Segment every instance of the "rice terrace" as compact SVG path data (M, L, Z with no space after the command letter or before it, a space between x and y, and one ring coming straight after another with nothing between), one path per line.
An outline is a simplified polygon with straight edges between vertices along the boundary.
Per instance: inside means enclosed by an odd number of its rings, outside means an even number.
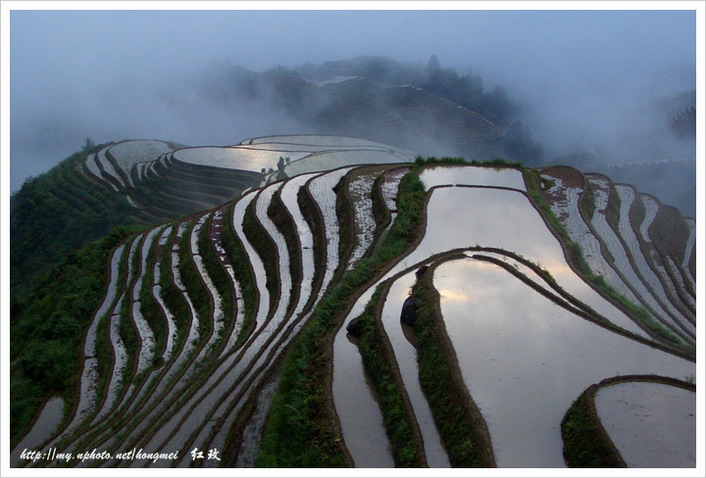
M15 194L13 240L25 241L58 259L78 240L70 225L95 230L96 240L49 269L18 245L13 267L42 285L12 303L12 466L45 467L695 467L695 353L696 347L695 222L652 196L602 175L559 165L534 169L501 160L481 162L419 156L379 142L334 135L284 135L249 139L229 147L193 147L156 140L132 140L86 147ZM52 215L68 217L68 232L51 232ZM41 218L48 230L32 230L31 220ZM41 192L44 202L28 202Z
M13 0L2 2L3 74L3 184L4 310L2 477L131 475L248 476L704 476L703 350L703 134L702 50L705 2L596 3L553 1L539 7L490 2L297 2L283 9L279 2L128 2L81 2L64 9Z

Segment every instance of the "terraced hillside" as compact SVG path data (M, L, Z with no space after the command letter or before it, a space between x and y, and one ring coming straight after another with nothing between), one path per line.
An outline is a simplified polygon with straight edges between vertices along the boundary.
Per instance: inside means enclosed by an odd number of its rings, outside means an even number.
M74 155L49 172L27 181L21 190L13 196L11 208L12 253L11 258L13 286L22 287L29 285L48 269L88 242L103 237L115 226L131 224L149 225L220 205L241 195L243 191L284 176L282 169L291 162L290 169L312 168L305 165L339 161L336 153L359 154L358 161L373 162L410 161L414 159L411 153L379 143L351 138L319 135L268 137L247 140L243 144L226 147L204 147L194 148L157 140L133 140L99 146Z
M648 444L612 432L628 419L604 406L622 399L593 392L605 380L646 383L644 404L655 393L671 404L654 410L655 419L628 423L662 436L671 411L679 413L684 433L669 435L660 466L695 466L694 386L696 334L695 287L695 224L654 198L600 176L560 166L538 171L502 163L469 165L459 160L421 160L381 144L335 137L272 137L248 140L232 148L186 148L164 152L147 161L102 150L92 156L101 182L156 217L160 211L139 189L148 180L210 171L259 173L261 184L219 204L193 200L207 207L174 220L159 221L129 235L106 253L103 291L82 323L79 366L64 394L47 397L30 424L14 433L13 461L18 466L197 467L232 466L299 467L342 466L519 467L595 466L596 460L611 466L652 466ZM47 453L36 459L22 452L30 449Z

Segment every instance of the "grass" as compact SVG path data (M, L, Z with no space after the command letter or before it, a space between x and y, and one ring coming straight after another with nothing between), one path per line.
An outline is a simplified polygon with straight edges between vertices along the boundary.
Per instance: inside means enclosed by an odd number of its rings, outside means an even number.
M266 274L266 286L269 292L270 301L269 310L273 311L276 307L280 292L280 283L278 262L279 262L277 249L275 244L256 216L255 208L259 195L252 200L246 209L243 220L243 230L247 239L255 250L262 260Z
M70 254L74 254L88 243L107 236L114 227L137 222L131 215L134 211L121 195L114 193L103 185L86 178L79 171L89 154L99 151L104 145L99 145L92 149L74 154L46 173L25 181L20 190L13 194L10 201L10 242L11 292L16 300L32 291L37 280L51 268L64 262Z
M585 180L585 186L581 195L579 202L579 207L581 211L582 211L586 218L587 222L591 222L595 213L595 196L591 187L587 180Z
M342 267L345 265L354 245L354 218L352 206L350 202L347 198L347 193L349 186L348 174L345 174L334 188L336 196L336 214L339 226L339 263Z
M619 235L619 224L621 205L620 197L613 183L610 182L609 198L605 213L606 219L611 228Z
M244 315L243 324L238 339L237 344L242 344L252 331L254 327L259 300L249 260L243 246L234 232L233 225L233 213L234 203L225 211L222 233L222 243L229 261L233 269L234 275L240 286L242 296L244 311Z
M165 332L166 326L166 318L151 292L155 283L154 268L157 258L156 245L163 230L160 226L153 239L153 245L149 249L146 261L146 269L143 273L142 289L140 295L141 308L145 319L148 323L154 335L155 341L155 356L164 349L166 342Z
M593 409L592 404L596 386L594 385L582 393L574 402L565 415L561 423L561 430L564 443L563 451L565 460L570 467L581 467L598 468L621 467L626 466L619 454L611 444L605 432L600 425Z
M122 383L127 383L137 365L140 348L140 340L138 336L138 332L132 318L132 289L138 278L140 263L140 251L144 236L136 239L137 243L134 254L130 262L130 280L125 289L125 298L122 303L120 313L119 335L122 340L126 350L127 356L124 377Z
M378 175L373 184L371 194L372 206L376 227L377 238L379 234L389 223L391 215L386 206L381 186L385 178L385 170L382 173Z
M214 346L214 350L219 350L224 341L226 332L231 329L235 319L235 315L234 294L230 278L222 267L214 249L214 245L210 238L209 230L213 219L213 213L204 224L198 236L198 249L203 262L204 267L215 287L217 292L221 299L221 304L223 315L223 328L220 336Z
M491 166L502 167L521 168L523 167L521 162L510 162L505 160L501 158L497 158L492 160L480 161L474 160L470 163L475 166Z
M318 207L313 198L306 188L301 187L297 195L297 199L300 210L311 231L313 241L314 263L314 278L312 286L312 291L319 290L322 286L324 276L326 259L326 243L327 239L322 217L321 216ZM316 300L315 294L312 294L309 300L312 301Z
M417 156L413 165L413 169L417 172L424 166L441 164L442 165L466 165L470 164L463 158L459 157L447 157L437 158L433 156L425 158L421 156ZM474 162L473 164L478 164Z
M171 249L174 240L176 242L176 233L179 225L175 223L169 239L163 250L162 264L160 270L160 281L162 298L169 311L173 314L175 323L177 330L177 338L173 348L176 352L181 349L188 335L191 313L187 303L183 295L174 282L172 268L173 263Z
M192 231L195 226L195 222L186 228L180 240L179 249L179 261L178 268L182 282L188 292L188 297L191 299L199 321L199 336L197 348L203 346L207 341L210 335L213 331L212 320L211 321L213 307L210 296L197 268L193 260L192 252L190 246L190 238Z
M290 316L293 312L297 304L299 297L299 292L301 288L302 276L301 246L296 225L281 198L281 187L273 196L268 207L267 212L268 216L275 226L285 239L287 249L289 257L289 273L291 280L291 290L289 296L289 303L286 312L286 316Z

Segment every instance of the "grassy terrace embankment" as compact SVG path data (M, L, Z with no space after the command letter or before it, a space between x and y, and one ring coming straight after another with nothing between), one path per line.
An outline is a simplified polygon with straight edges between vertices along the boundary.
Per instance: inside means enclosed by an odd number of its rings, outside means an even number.
M452 344L447 334L440 308L440 297L432 282L435 267L433 266L423 272L412 289L412 296L417 299L416 319L413 327L418 343L417 355L420 383L429 403L438 430L452 466L457 467L495 467L492 446L486 424L478 408L472 399L464 382ZM466 256L462 254L450 257L443 260Z
M196 225L195 219L184 232L180 240L179 247L179 261L178 268L181 279L186 289L187 293L193 304L198 318L199 326L199 337L195 346L200 349L207 343L213 331L213 304L209 293L196 267L190 245L190 239L193 229Z
M246 238L251 244L253 248L262 259L266 274L266 287L269 292L270 301L269 308L271 314L276 310L280 294L279 259L279 255L276 245L258 219L255 210L256 204L261 193L258 194L247 207L244 216L242 225Z
M371 193L372 207L374 217L376 226L376 238L379 238L380 234L379 234L384 228L388 226L391 220L391 214L385 204L385 200L382 191L382 185L385 179L385 175L390 169L386 168L378 175L373 184Z
M353 209L351 202L348 199L347 192L350 186L349 175L345 174L334 188L336 195L336 215L338 220L339 230L339 251L338 249L340 270L344 272L355 243L355 233ZM334 280L338 277L334 276Z
M635 194L635 198L629 211L629 222L633 230L638 241L640 252L661 283L668 299L679 312L693 324L695 324L695 307L684 297L682 288L678 286L674 279L670 274L669 268L665 266L663 259L657 254L653 255L649 245L644 239L640 230L646 215L646 209L643 202L641 194L634 188L630 186Z
M133 382L137 389L147 387L146 395L152 393L157 384L155 380L147 380L151 373L157 373L158 369L163 366L163 360L161 356L166 346L166 319L152 292L155 281L154 270L157 260L163 261L162 257L157 255L157 243L161 234L165 228L161 226L156 226L157 233L148 252L145 269L142 274L142 287L140 291L140 307L144 317L147 321L155 337L155 346L152 361L142 373ZM93 439L100 434L110 430L116 430L132 417L130 411L135 408L136 400L139 394L136 390L130 398L122 403L120 409L111 414L108 420L103 421L96 425L91 427L89 431L79 433L80 440ZM106 351L111 345L105 344ZM101 354L100 346L96 353ZM144 396L139 403L145 402ZM99 367L103 360L99 358ZM163 248L168 252L169 248Z
M155 283L154 270L157 259L158 242L164 228L159 227L153 245L149 250L146 260L146 269L143 275L143 285L140 294L140 301L143 314L154 334L155 342L155 358L153 364L156 366L162 366L161 354L165 349L166 345L167 321L163 311L157 302L152 292Z
M215 250L213 241L210 236L211 224L214 219L214 215L210 214L207 220L203 225L198 236L198 247L205 269L216 289L216 293L220 296L224 322L222 331L217 343L213 349L220 350L220 345L230 334L235 324L236 311L235 308L235 293L230 278L221 265Z
M106 271L112 249L128 235L142 229L134 226L117 228L104 238L89 244L78 252L69 254L63 264L55 267L38 279L33 289L28 293L24 307L13 307L10 326L11 330L10 343L11 359L14 363L11 370L11 409L10 438L13 447L27 430L38 408L48 396L54 394L64 396L69 410L77 399L78 388L76 384L80 377L81 349L80 345L91 319L101 303L107 283Z
M258 310L259 298L254 281L254 274L242 244L234 232L233 225L233 213L234 203L224 211L224 219L222 231L222 242L228 258L233 268L233 274L240 285L244 310L244 315L243 324L236 345L242 344L251 333L255 323L255 316Z
M311 317L291 346L286 358L278 390L274 398L263 433L260 451L256 460L256 466L275 467L330 467L351 466L351 459L342 443L336 423L330 388L332 364L332 339L352 301L367 287L396 259L406 252L418 237L423 221L425 192L415 170L401 180L398 201L398 216L385 242L373 256L362 259L357 268L345 274L342 280L330 290L315 309ZM338 188L345 187L345 182L340 182ZM337 204L337 209L346 206Z
M209 294L209 299L213 302L211 293L218 294L221 300L221 311L223 314L223 321L219 337L214 341L213 348L214 353L220 351L226 343L226 338L233 327L235 319L235 298L230 278L226 273L221 266L212 241L210 236L211 222L213 219L213 211L201 227L197 239L197 244L200 256L206 271L216 289ZM201 278L204 287L206 286L205 279Z
M175 224L170 234L168 241L162 250L162 262L160 268L160 274L161 296L168 310L173 314L177 331L177 338L174 347L174 353L179 355L179 351L184 347L191 321L191 313L187 303L182 293L174 282L174 278L172 269L173 265L172 248L177 238L178 225Z
M279 232L285 239L289 260L289 273L291 280L291 289L289 295L289 302L285 314L286 317L291 317L299 300L302 281L302 269L301 246L296 225L281 198L282 188L279 188L273 196L267 209L268 216Z
M140 272L140 251L144 235L134 240L134 252L132 256L129 260L128 276L129 280L125 292L125 298L121 304L120 315L119 335L123 342L127 353L127 360L123 374L120 387L115 404L119 403L133 380L137 367L140 350L141 342L138 332L135 325L132 313L132 291Z
M606 178L610 185L610 197L606 213L606 217L627 256L628 265L642 281L646 294L652 297L654 303L662 309L664 315L656 311L655 306L651 306L651 310L655 313L651 318L660 320L662 326L680 342L687 344L694 341L693 333L681 323L681 318L674 308L668 307L663 296L658 293L659 278L654 284L640 267L626 239L620 231L621 212L623 208L617 187L610 179ZM646 263L649 264L649 254L640 251ZM670 231L673 237L678 237L678 228ZM678 212L675 221L685 224ZM640 202L637 194L631 204ZM633 231L639 242L639 233L633 227ZM651 271L658 277L657 273L653 266ZM628 222L630 219L630 211L628 210Z
M325 267L326 267L326 245L327 239L323 219L315 200L308 189L308 185L313 178L310 178L306 185L300 188L297 194L297 201L301 212L312 234L314 267L315 272L312 287L312 291L320 291L323 283ZM307 307L316 300L316 294L312 293Z
M88 419L84 420L69 436L59 442L59 446L64 446L81 436L90 426L90 422L99 412L107 396L115 364L113 344L110 335L112 317L116 311L117 304L121 295L126 292L129 264L129 252L132 235L128 235L121 241L123 246L122 254L118 259L117 279L110 279L115 281L116 294L112 301L107 307L103 315L98 318L95 341L95 357L97 361L97 380L95 384L96 393L93 408L89 415ZM76 376L74 388L76 389L74 403L64 411L64 418L69 419L76 411L79 405L82 384L80 382L82 378L80 372Z
M660 383L689 390L696 391L695 385L668 377L645 375L632 376L628 375L606 379L597 384L592 385L577 398L566 413L561 424L562 437L564 441L564 457L569 467L588 467L592 468L621 467L627 467L620 454L601 423L596 410L595 399L597 393L601 387L622 383L638 381Z

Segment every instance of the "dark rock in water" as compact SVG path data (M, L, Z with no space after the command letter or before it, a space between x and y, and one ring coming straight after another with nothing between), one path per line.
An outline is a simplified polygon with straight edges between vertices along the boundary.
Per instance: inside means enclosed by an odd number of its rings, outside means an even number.
M400 327L406 340L416 349L418 349L418 342L414 328L412 326L401 323Z
M418 300L414 297L410 296L405 301L403 305L400 319L403 324L409 325L413 325L416 319L417 313L418 304Z
M360 317L356 317L347 324L346 328L347 332L359 338L361 334L360 325L359 321Z

